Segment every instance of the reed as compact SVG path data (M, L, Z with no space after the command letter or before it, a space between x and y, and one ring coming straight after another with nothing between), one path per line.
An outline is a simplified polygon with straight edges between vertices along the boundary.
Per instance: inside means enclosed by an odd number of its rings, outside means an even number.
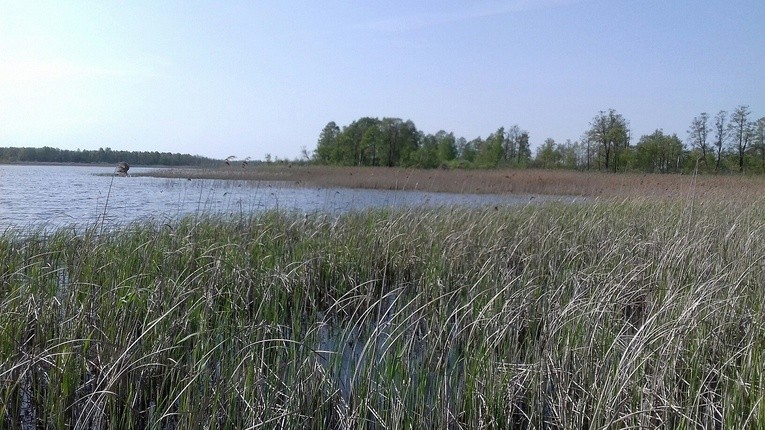
M3 428L123 428L127 429L226 428L757 428L765 425L764 297L763 293L765 214L762 204L706 201L694 205L662 200L630 200L480 209L380 210L332 217L271 212L227 220L197 216L169 223L142 222L107 231L64 229L46 234L5 232L0 238L0 414Z
M147 176L194 179L217 179L271 182L302 187L330 187L463 193L492 194L528 194L561 195L613 198L649 198L687 199L691 188L695 194L705 199L748 200L765 197L765 178L758 176L728 175L697 175L626 173L588 172L565 170L516 169L473 170L411 169L375 167L349 167L294 165L257 165L247 169L235 168L200 169L196 168L178 169L160 169L138 174Z

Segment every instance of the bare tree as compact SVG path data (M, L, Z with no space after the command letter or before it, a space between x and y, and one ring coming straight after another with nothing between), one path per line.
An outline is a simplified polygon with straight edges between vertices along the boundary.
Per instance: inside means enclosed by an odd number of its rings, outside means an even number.
M731 116L728 126L733 147L737 151L739 162L739 171L743 173L744 167L744 159L746 151L753 137L753 125L749 120L750 111L748 106L744 105L739 105L734 111Z
M722 154L724 143L727 138L727 111L721 110L715 117L715 127L714 125L715 136L716 158L715 171L719 171L720 167Z
M694 117L688 131L688 139L691 146L697 148L701 153L702 162L706 165L707 161L707 154L709 150L708 141L708 136L710 129L708 122L709 118L707 112L702 112L698 117Z

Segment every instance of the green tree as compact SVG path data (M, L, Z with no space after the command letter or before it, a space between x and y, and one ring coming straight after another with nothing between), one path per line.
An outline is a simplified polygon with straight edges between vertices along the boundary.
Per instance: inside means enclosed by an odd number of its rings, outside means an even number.
M500 127L495 133L490 134L488 138L483 143L477 154L476 162L479 167L492 168L499 166L503 159L504 153L503 147L505 138L504 131L504 127Z
M699 152L699 157L702 163L706 166L709 164L707 159L711 148L709 147L708 136L710 132L709 117L706 112L702 112L698 117L694 117L688 130L688 140L690 144L695 150Z
M437 141L438 149L438 158L441 163L447 163L455 159L457 154L456 144L456 140L453 133L447 133L441 129L435 136Z
M765 116L755 122L753 144L758 150L760 155L762 172L765 173Z
M679 172L683 162L683 156L684 146L681 140L674 134L670 136L664 134L662 130L657 130L650 135L642 136L637 144L635 149L636 167L647 172L657 172L662 173Z
M727 140L727 112L721 109L715 117L715 121L714 128L715 138L714 142L716 153L715 172L720 170L725 141Z
M559 146L562 154L562 164L564 168L571 169L583 169L587 168L587 145L577 141L572 142L569 138L565 143Z
M527 131L523 130L517 125L513 125L504 133L503 150L503 155L505 164L515 163L516 164L525 164L531 157L531 152L529 144L529 136Z
M317 147L314 153L314 159L318 162L324 164L336 163L340 157L339 139L340 129L334 121L330 121L322 130L319 136Z
M607 170L613 170L614 172L618 170L621 152L627 149L629 145L629 131L628 122L612 108L607 111L600 111L598 115L593 119L587 132L588 138L597 146L598 154L598 159L602 166Z
M438 147L438 142L435 136L431 134L426 135L422 134L419 140L421 143L420 147L413 153L412 159L415 167L424 168L434 168L439 166Z
M383 141L383 135L379 127L375 126L370 126L365 131L362 138L360 146L361 146L363 163L365 165L378 166L379 164L378 151Z
M531 158L531 150L529 136L528 132L522 131L518 139L518 144L517 159L516 161L518 165L525 165Z
M460 152L461 159L471 164L475 162L477 157L479 148L483 147L483 140L479 137L477 138L465 143Z
M739 172L743 172L744 168L744 160L747 149L751 142L754 132L753 124L749 120L750 111L748 106L740 105L734 111L731 115L730 122L728 126L733 149L738 155Z
M563 153L562 149L552 138L548 138L537 150L534 162L536 166L544 168L554 168L562 166L563 157Z
M380 153L380 165L391 167L401 165L412 165L412 157L419 147L419 132L411 120L404 121L398 118L384 118L381 125L382 135L382 145Z
M455 158L466 161L466 150L468 150L468 141L464 137L460 137L455 140Z
M342 132L345 138L342 142L345 143L345 150L349 152L350 156L344 157L344 164L357 165L369 165L369 160L365 151L367 149L362 146L362 141L367 130L371 127L380 127L380 119L369 117L362 117L344 128Z

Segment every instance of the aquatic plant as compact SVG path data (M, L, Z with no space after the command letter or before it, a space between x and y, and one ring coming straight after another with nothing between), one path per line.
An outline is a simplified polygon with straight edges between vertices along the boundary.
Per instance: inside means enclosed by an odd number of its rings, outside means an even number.
M413 169L378 167L347 167L304 165L267 165L261 164L249 170L231 169L174 168L152 170L138 175L175 178L218 179L259 181L306 187L335 187L392 190L411 190L458 193L559 195L616 198L657 198L686 199L689 194L689 184L706 199L724 200L761 198L765 179L758 176L724 175L695 175L628 173L613 174L604 172L585 171L529 169L495 169L487 170L473 169Z
M115 229L62 229L52 233L0 234L0 412L3 428L327 428L745 428L765 425L763 295L765 212L760 205L701 201L692 208L685 202L626 201L479 209L385 210L333 216L271 212L225 220L196 215L176 222L141 222Z

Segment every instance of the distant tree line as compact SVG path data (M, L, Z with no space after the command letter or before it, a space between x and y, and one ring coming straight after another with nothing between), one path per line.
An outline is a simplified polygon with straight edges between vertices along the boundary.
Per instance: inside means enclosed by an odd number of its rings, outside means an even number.
M442 130L434 134L426 134L416 128L411 120L404 121L398 118L379 118L363 117L341 128L334 122L329 122L321 132L313 158L315 162L325 164L355 166L394 166L428 168L445 167L496 167L512 165L526 165L530 160L529 134L516 125L508 128L501 127L485 139L479 137L469 141L462 137L456 138L453 133Z
M185 154L151 151L121 151L108 148L100 148L96 150L68 150L49 147L36 148L24 147L8 147L0 149L0 162L5 163L28 162L53 163L101 163L114 164L124 161L132 165L197 166L201 167L219 165L222 161L200 156Z
M753 121L748 105L740 105L729 114L722 110L713 117L704 112L692 119L685 140L659 129L650 134L641 136L633 145L629 121L613 109L599 112L593 119L579 140L560 143L548 138L537 149L533 157L530 147L529 133L516 125L507 128L501 127L484 139L480 137L468 141L462 137L456 138L452 132L439 131L435 134L426 134L416 128L412 121L395 118L362 118L342 127L330 121L321 132L312 158L313 162L333 165L468 168L527 167L610 171L614 172L635 171L662 173L735 171L765 174L765 116Z

